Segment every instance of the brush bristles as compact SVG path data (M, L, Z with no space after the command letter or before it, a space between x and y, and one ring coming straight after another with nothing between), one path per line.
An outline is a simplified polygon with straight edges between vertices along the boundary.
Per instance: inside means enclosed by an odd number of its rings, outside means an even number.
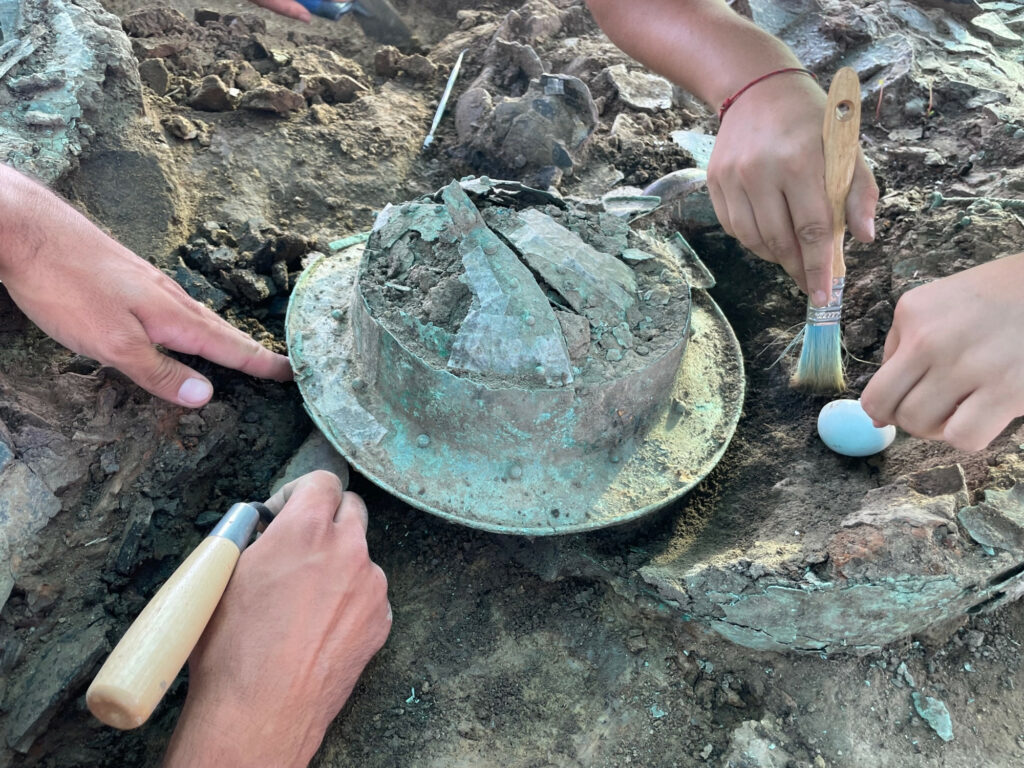
M846 386L843 367L840 323L836 322L822 325L807 324L804 330L803 343L795 375L792 380L792 384L799 388L819 393L831 393L842 392Z

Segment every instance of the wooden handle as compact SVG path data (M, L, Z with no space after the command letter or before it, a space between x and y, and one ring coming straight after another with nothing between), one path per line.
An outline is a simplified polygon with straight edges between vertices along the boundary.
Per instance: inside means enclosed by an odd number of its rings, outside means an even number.
M852 68L844 67L837 72L829 89L823 128L823 140L825 160L825 187L832 211L834 252L833 261L833 278L845 275L845 263L843 255L843 243L846 223L845 208L859 151L859 140L861 105L861 92L858 76Z
M130 627L101 668L86 694L87 707L103 723L121 729L136 728L146 721L185 663L219 603L241 553L238 545L227 538L208 536L189 556L162 587Z

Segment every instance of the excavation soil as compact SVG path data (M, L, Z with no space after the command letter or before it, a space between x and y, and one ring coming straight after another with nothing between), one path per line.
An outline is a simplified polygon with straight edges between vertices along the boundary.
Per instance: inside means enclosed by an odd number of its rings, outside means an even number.
M657 557L684 552L694 563L743 548L754 536L762 499L799 469L805 453L822 451L813 427L823 400L787 387L792 360L769 366L802 320L804 303L786 276L712 231L692 238L719 281L712 293L736 329L746 355L748 388L744 419L721 464L699 488L678 504L629 527L574 538L571 568L556 544L488 534L445 523L391 498L357 476L351 481L371 509L370 550L389 576L395 630L329 731L314 766L430 766L725 766L793 766L1010 766L1024 763L1023 606L963 618L863 657L758 653L730 644L660 600L638 571ZM135 250L158 263L233 322L280 352L285 301L305 257L333 240L370 229L375 209L430 193L466 173L491 171L459 150L450 117L429 152L419 150L457 52L469 48L462 77L475 77L487 39L516 2L397 2L424 42L427 58L392 68L353 23L317 21L306 27L231 1L206 4L220 13L255 13L232 28L192 24L193 6L174 0L188 24L169 18L135 32L141 50L171 36L188 40L167 56L169 81L151 64L144 96L150 127L134 138L153 151L135 156L87 153L62 190ZM26 754L0 746L0 766L156 766L184 698L186 679L179 679L150 723L133 733L101 728L84 709L82 693L105 651L230 502L265 496L270 479L312 429L294 386L264 383L191 359L215 384L214 403L194 413L155 401L116 373L65 351L34 328L0 290L0 419L13 433L35 428L37 453L50 451L62 511L49 523L0 617L0 725L27 729L19 703L53 691ZM1024 132L982 108L937 98L931 108L883 98L878 116L865 115L866 146L883 189L876 243L850 247L846 337L852 397L862 389L879 359L895 301L908 286L1022 249L1024 224L1012 210L929 208L931 193L1010 196L1024 187ZM641 186L693 160L666 139L673 130L714 126L692 102L652 113L631 111L598 76L604 67L629 61L603 37L581 8L550 24L560 3L537 6L518 27L556 73L568 67L592 86L601 125L561 189L579 193L596 179ZM901 436L886 455L869 461L835 459L833 475L816 478L815 494L835 499L928 467L962 463L972 492L1021 470L1024 437L1019 422L977 456ZM303 76L319 90L298 104L270 91L238 110L210 111L220 92L189 105L195 87L210 73L243 87L252 70L290 88ZM911 687L948 705L956 737L944 743L913 709ZM270 65L279 49L314 69ZM110 0L108 8L126 18L138 6L131 0ZM323 50L347 60L326 68ZM744 763L735 747L762 756Z

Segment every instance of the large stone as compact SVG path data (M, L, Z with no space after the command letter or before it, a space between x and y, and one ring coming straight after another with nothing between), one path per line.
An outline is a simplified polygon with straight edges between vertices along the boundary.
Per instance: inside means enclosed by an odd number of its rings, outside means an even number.
M133 37L151 37L175 33L184 33L192 24L185 16L175 9L151 7L134 11L123 18L121 23L126 33Z
M616 91L623 104L633 109L651 112L661 111L671 108L673 99L673 88L671 83L664 78L647 72L629 71L623 63L606 68L604 75Z
M156 95L162 96L166 94L169 88L171 76L169 71L163 59L155 58L140 61L139 68L139 73L142 80Z
M1007 551L1019 556L1024 556L1024 484L1018 483L1008 490L986 490L984 501L975 506L964 508L959 512L958 519L973 539L983 546Z
M1018 46L1024 43L1024 38L1014 32L1005 24L997 13L993 11L989 11L973 18L970 23L974 28L999 45L1011 45Z
M301 95L285 87L271 83L266 83L248 91L242 96L241 105L245 109L268 112L284 115L306 108L306 101Z
M230 111L236 109L242 96L241 91L236 88L228 87L221 78L216 75L207 75L201 82L198 88L189 100L189 104L196 109L206 111Z
M0 568L0 608L6 602L21 560L35 548L38 534L61 509L61 503L44 481L22 461L14 460L8 462L0 472L0 555L3 555Z
M0 78L17 84L14 89L0 88L0 156L10 165L48 184L63 176L94 135L122 136L125 123L136 118L142 111L141 85L130 45L116 17L104 11L96 0L53 0L47 3L9 0L0 16L0 42L13 47L0 62ZM27 96L31 96L31 109L25 109Z
M5 707L10 710L6 740L10 747L23 753L28 751L34 741L46 728L59 706L84 683L107 648L105 622L98 620L83 629L69 631L49 643L36 664L22 668L23 675L13 683L6 696Z

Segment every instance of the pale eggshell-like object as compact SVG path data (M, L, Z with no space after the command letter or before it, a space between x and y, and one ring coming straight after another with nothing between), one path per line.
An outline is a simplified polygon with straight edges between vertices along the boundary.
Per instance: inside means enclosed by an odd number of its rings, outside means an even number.
M818 433L825 444L836 453L852 457L866 457L882 451L892 443L896 434L896 429L892 424L879 429L874 426L871 417L864 412L859 400L836 400L825 405L819 415L817 422Z

